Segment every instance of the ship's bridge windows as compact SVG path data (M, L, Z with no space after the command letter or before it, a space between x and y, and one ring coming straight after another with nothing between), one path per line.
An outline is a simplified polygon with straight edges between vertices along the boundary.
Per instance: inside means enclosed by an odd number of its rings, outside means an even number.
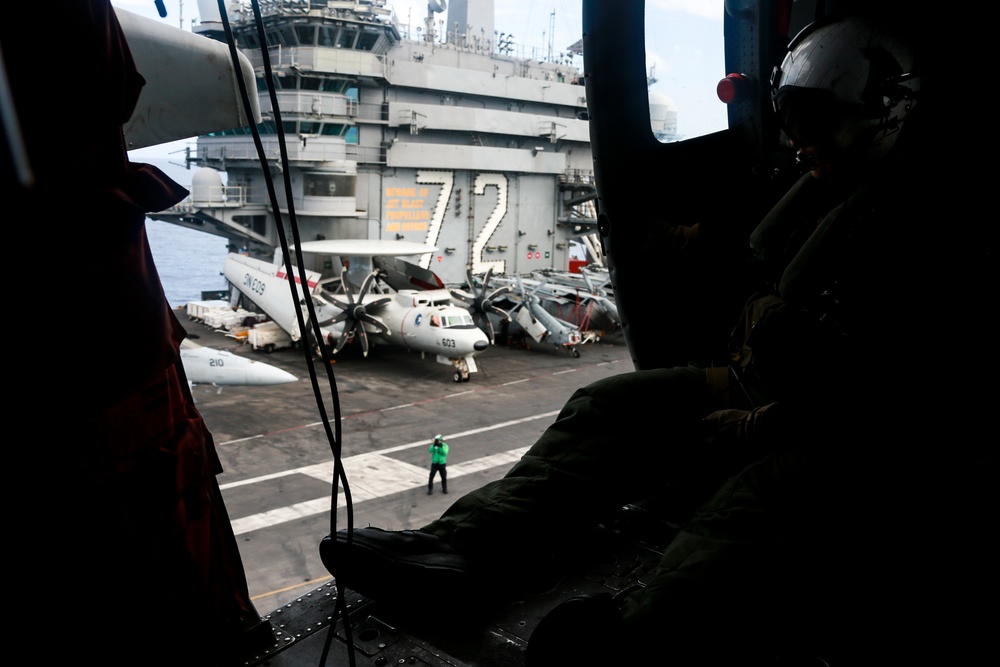
M336 123L323 123L319 133L325 136L340 136L344 135L347 125Z
M295 26L295 33L298 45L303 46L314 46L316 39L316 26L308 25Z
M356 48L359 50L370 51L374 51L379 43L384 34L381 30L370 29L362 32L358 41Z
M356 188L356 174L331 174L307 173L303 175L304 190L305 196L328 197L354 197Z
M241 31L238 37L238 46L242 49L257 49L261 47L255 31Z
M336 28L332 26L321 26L318 31L318 45L324 47L334 47L336 44Z
M299 79L299 86L301 90L319 91L323 88L324 79L319 77L301 76Z
M316 122L301 122L299 125L299 134L318 134L320 127L320 123Z
M244 227L261 236L265 235L267 226L267 217L264 215L240 215L238 214L233 216L234 222Z
M294 47L299 45L298 36L296 32L296 26L281 25L276 29L268 30L265 32L268 43L271 47L279 45L289 47Z

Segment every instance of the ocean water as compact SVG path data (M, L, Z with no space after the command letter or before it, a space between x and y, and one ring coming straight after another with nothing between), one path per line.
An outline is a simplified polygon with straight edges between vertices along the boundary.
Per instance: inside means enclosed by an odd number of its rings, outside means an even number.
M146 219L147 234L156 267L170 307L182 307L191 301L201 300L203 291L227 290L229 286L223 275L223 265L228 252L226 239L203 232L192 230L169 223Z
M226 239L169 223L146 218L147 235L156 266L169 304L173 307L182 307L191 301L201 300L203 291L229 290L223 274L224 261L228 253ZM177 183L190 190L192 172L177 158L139 153L129 155L133 162L150 164L158 168Z

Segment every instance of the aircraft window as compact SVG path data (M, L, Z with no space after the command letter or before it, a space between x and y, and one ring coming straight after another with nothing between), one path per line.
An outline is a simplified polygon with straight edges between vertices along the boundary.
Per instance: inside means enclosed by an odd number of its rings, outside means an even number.
M436 315L432 315L430 318L430 322L431 326L433 326L437 327L441 326L441 320L440 316Z
M447 327L451 328L456 327L462 327L475 324L470 316L451 316L447 318Z
M723 130L728 127L728 110L716 95L716 85L725 75L723 22L724 2L668 3L647 2L645 21L646 68L649 87L650 118L654 133L661 142L685 140Z

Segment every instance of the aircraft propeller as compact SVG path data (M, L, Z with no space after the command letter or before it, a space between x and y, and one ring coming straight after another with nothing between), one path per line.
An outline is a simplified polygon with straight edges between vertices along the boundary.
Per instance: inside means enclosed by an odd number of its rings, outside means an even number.
M392 297L384 297L365 304L364 299L374 283L377 271L366 276L355 298L347 277L347 271L345 268L342 272L341 282L346 300L328 293L320 298L325 302L341 310L341 312L321 324L321 326L343 322L343 330L332 354L338 353L353 336L358 336L361 344L363 355L367 356L369 345L364 323L374 327L382 334L390 335L390 330L379 318L369 313L389 301Z
M494 305L494 301L500 296L511 291L511 287L503 286L494 290L487 295L489 284L493 269L491 267L486 273L481 287L476 291L475 284L471 270L467 270L467 282L471 293L456 289L449 290L453 296L468 305L474 321L487 335L492 346L495 341L495 336L492 324L489 317L491 313L509 322L512 318L507 312Z

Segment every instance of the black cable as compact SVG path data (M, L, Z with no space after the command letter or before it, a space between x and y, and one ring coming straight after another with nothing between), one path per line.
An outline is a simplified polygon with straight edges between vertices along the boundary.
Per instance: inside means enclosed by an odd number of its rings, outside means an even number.
M320 329L309 289L293 203L287 154L279 108L274 87L262 17L257 0L251 1L265 72L265 81L270 95L283 173L290 227L299 263L299 275L303 286L302 293L314 330L314 335L326 368L334 413L334 431L331 427L318 382L311 346L302 344L312 386L321 418L334 459L334 472L332 482L331 533L336 534L338 480L343 483L347 510L348 532L353 530L353 505L351 493L342 462L341 431L341 417L338 391L330 360L330 353ZM263 170L270 203L274 214L293 303L300 303L296 285L296 276L276 194L259 132L251 113L247 113L249 125ZM250 100L224 0L217 1L244 108L250 110ZM338 588L335 605L338 617L343 618L349 661L352 667L356 664L352 633L343 596ZM325 664L328 650L336 625L335 620L330 623L328 637L320 665ZM295 310L300 331L308 333L301 307Z

